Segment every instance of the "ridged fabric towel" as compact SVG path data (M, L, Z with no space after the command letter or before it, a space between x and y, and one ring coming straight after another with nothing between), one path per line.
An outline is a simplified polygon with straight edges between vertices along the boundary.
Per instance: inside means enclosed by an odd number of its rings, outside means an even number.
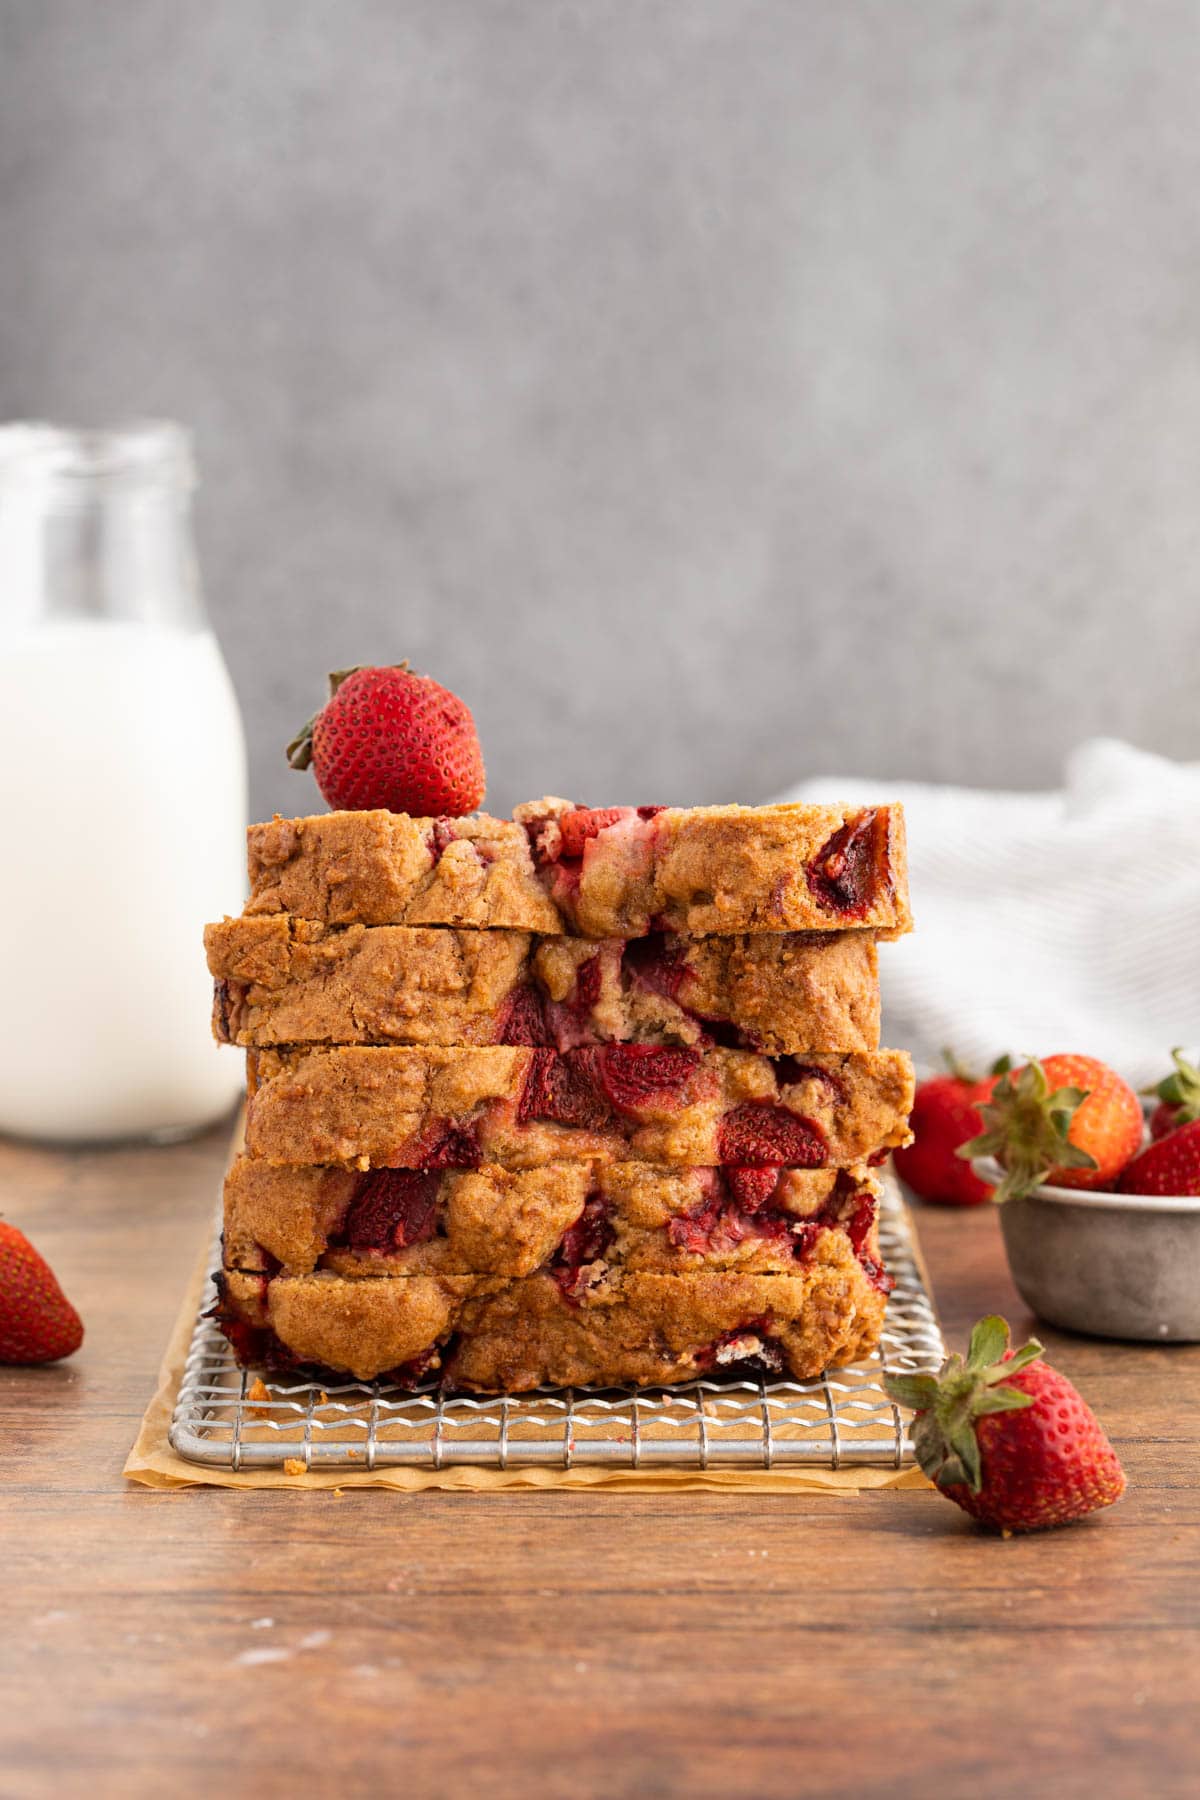
M1099 1056L1139 1086L1167 1072L1173 1045L1200 1046L1200 764L1179 764L1111 739L1083 743L1067 760L1062 790L1037 793L995 792L917 784L823 778L807 781L780 797L789 800L903 801L907 815L914 935L888 946L880 961L887 1042L909 1048L924 1072L951 1046L964 1062L981 1069L1005 1049L1019 1055L1072 1051Z

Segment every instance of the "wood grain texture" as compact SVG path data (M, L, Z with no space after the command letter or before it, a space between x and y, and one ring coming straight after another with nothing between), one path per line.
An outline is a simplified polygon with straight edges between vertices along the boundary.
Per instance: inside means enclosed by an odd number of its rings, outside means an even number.
M688 1495L147 1492L119 1477L215 1193L226 1141L219 1132L174 1149L63 1153L0 1145L2 1210L43 1248L88 1324L82 1353L60 1368L0 1370L0 1537L5 1557L0 1642L0 1795L294 1793L741 1795L1193 1795L1200 1779L1200 1349L1120 1346L1043 1333L1056 1362L1078 1382L1115 1439L1131 1488L1115 1512L1064 1532L1007 1543L984 1535L935 1494L843 1498ZM948 1336L956 1343L982 1311L1004 1309L1019 1332L1032 1325L1009 1283L995 1215L922 1209L918 1221Z

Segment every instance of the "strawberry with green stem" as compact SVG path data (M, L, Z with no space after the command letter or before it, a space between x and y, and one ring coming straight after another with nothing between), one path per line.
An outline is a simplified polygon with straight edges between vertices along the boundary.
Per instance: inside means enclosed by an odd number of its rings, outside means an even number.
M1186 1059L1180 1047L1170 1052L1175 1066L1173 1072L1154 1086L1143 1091L1149 1095L1156 1095L1159 1102L1150 1118L1150 1135L1155 1141L1180 1127L1200 1120L1200 1069Z
M429 677L418 675L403 663L394 666L353 668L330 674L330 698L288 745L289 766L302 770L311 766L324 800L335 810L385 810L422 817L462 817L482 805L486 772L473 716L463 701Z
M1023 1067L1004 1075L980 1110L985 1130L956 1151L964 1159L993 1155L1003 1172L994 1196L999 1201L1023 1197L1044 1184L1091 1189L1109 1189L1141 1146L1143 1131L1142 1109L1136 1093L1119 1075L1095 1058L1066 1054L1031 1060Z
M1035 1340L1012 1352L1006 1320L992 1314L974 1326L966 1358L956 1353L948 1358L939 1375L887 1375L884 1382L890 1399L916 1413L911 1434L918 1464L939 1490L979 1521L1008 1535L1073 1522L1117 1501L1125 1489L1125 1476L1107 1436L1071 1382L1042 1361L1043 1347Z

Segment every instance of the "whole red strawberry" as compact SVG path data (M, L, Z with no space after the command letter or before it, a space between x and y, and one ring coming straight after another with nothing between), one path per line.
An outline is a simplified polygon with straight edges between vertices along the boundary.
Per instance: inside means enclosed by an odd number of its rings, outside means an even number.
M50 1268L17 1228L0 1220L0 1364L26 1364L52 1362L72 1354L81 1344L84 1330L78 1315L65 1297Z
M967 1162L956 1154L961 1146L979 1134L984 1127L978 1106L989 1098L999 1078L1011 1065L1007 1056L995 1064L990 1075L982 1081L960 1068L947 1052L948 1073L935 1075L917 1086L910 1122L914 1143L893 1152L896 1172L922 1198L931 1202L961 1206L977 1205L991 1198L992 1188L978 1177Z
M1119 1075L1095 1058L1062 1053L1029 1064L1002 1077L981 1110L985 1130L956 1153L962 1157L995 1156L1005 1173L995 1192L998 1201L1021 1197L1043 1184L1108 1190L1143 1142L1142 1109L1136 1093Z
M1181 1049L1175 1048L1171 1054L1176 1068L1153 1088L1145 1091L1157 1095L1159 1103L1150 1116L1150 1138L1157 1140L1181 1126L1200 1119L1200 1070L1185 1058Z
M897 1375L884 1378L888 1394L898 1404L914 1409L913 1442L919 1465L940 1491L979 1521L1007 1534L1032 1531L1075 1521L1120 1499L1126 1479L1108 1438L1077 1390L1065 1377L1040 1361L1042 1347L1035 1339L1016 1352L1009 1350L1009 1328L1002 1318L990 1315L975 1326L965 1362L958 1353L949 1357L939 1375Z
M1200 1119L1173 1130L1167 1135L1152 1143L1129 1163L1120 1178L1119 1189L1123 1193L1162 1196L1200 1196Z
M481 806L485 790L485 769L473 715L457 696L403 664L390 667L360 667L330 675L330 698L287 748L289 765L300 770L310 765L326 803L334 810L382 809L421 817L462 816Z

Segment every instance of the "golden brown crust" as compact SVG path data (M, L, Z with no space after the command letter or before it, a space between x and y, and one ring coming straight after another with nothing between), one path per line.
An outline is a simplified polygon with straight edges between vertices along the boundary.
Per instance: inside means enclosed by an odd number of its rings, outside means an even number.
M251 1155L276 1163L409 1167L472 1166L485 1161L521 1169L559 1160L636 1161L710 1166L731 1163L769 1163L802 1167L849 1166L907 1141L914 1080L907 1055L895 1051L771 1059L740 1050L687 1051L610 1046L570 1053L499 1047L462 1049L355 1047L250 1051L246 1146ZM633 1058L663 1059L669 1080L647 1092L647 1064ZM631 1064L642 1097L631 1102Z
M557 912L534 875L527 836L519 824L481 814L459 820L416 819L383 811L348 811L252 825L248 833L248 865L251 893L245 910L250 914L283 912L335 924L435 924L555 932L563 929Z
M610 810L617 816L576 847L563 822L581 812L565 801L545 800L517 809L516 819L423 820L379 811L343 812L255 825L249 829L250 914L285 912L334 924L437 924L625 938L665 929L695 936L864 927L894 935L910 929L903 816L899 805L871 808L805 805Z
M510 1281L500 1277L407 1277L350 1279L326 1273L270 1279L230 1271L225 1278L225 1307L245 1360L285 1356L368 1379L446 1351L444 1374L449 1385L480 1391L522 1392L540 1386L651 1384L682 1381L756 1355L799 1380L854 1360L877 1344L884 1313L884 1296L873 1286L843 1234L826 1233L818 1256L797 1272L772 1276L725 1271L678 1276L627 1275L572 1301L548 1273ZM238 1324L250 1330L238 1341Z
M554 1263L572 1287L589 1285L618 1271L681 1273L712 1267L767 1273L786 1272L811 1252L818 1232L854 1224L864 1256L880 1261L874 1219L879 1187L867 1170L768 1171L768 1191L740 1188L715 1169L662 1168L647 1164L558 1163L523 1172L495 1168L363 1175L343 1168L281 1167L243 1156L234 1161L225 1182L224 1255L228 1267L246 1272L310 1273L321 1267L345 1274L493 1274L523 1277Z
M716 1025L767 1052L872 1050L879 1044L877 948L869 931L814 933L754 933L695 939L672 937L599 941L514 931L355 925L334 928L282 914L227 918L204 931L209 967L217 981L214 1032L223 1041L252 1046L398 1043L428 1045L552 1044L560 1049L600 1042L704 1043Z

